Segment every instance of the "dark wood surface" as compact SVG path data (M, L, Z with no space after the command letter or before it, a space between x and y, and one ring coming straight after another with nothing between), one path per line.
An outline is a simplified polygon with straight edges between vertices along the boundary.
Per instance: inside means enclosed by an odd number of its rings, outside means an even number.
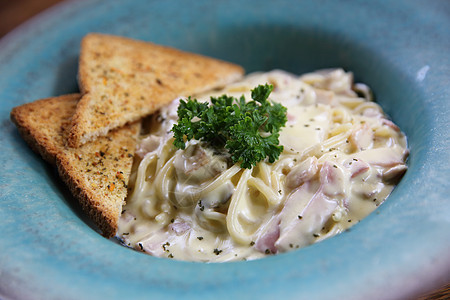
M0 0L0 38L2 37L22 23L46 9L62 1L63 0ZM423 296L418 296L418 300L444 300L450 299L450 283L440 289L429 293Z
M25 21L42 11L62 1L60 0L0 0L0 37L2 37L7 33Z

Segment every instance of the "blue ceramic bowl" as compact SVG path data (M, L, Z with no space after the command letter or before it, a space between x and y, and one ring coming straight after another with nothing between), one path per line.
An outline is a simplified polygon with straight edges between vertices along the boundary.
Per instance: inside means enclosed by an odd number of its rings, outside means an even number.
M71 1L55 7L17 29L0 41L0 158L3 171L0 176L0 299L87 299L162 298L269 299L389 299L410 298L450 282L449 126L450 70L450 2L446 1L245 1L176 1ZM346 233L304 249L256 261L213 264L182 262L151 257L125 248L98 235L80 211L53 169L29 149L9 120L9 113L12 107L41 98L77 91L76 76L80 40L87 32L103 32L151 41L231 61L242 65L249 71L281 68L298 74L320 68L339 67L354 71L356 78L372 87L380 104L408 136L410 149L409 170L385 204Z

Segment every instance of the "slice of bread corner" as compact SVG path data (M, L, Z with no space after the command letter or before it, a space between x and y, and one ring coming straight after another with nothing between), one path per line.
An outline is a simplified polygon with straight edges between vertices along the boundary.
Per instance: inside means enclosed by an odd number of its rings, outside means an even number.
M16 125L21 135L34 151L38 152L46 161L57 166L58 171L62 179L67 185L74 196L80 203L84 211L94 222L105 237L111 237L116 234L118 222L127 193L127 185L132 165L137 136L140 129L140 123L135 123L112 131L106 136L75 149L66 146L66 142L71 119L75 112L76 106L81 96L77 93L58 97L43 99L16 107L11 112L11 119Z
M76 112L72 120L69 141L70 147L77 147L100 136L106 135L109 130L137 120L154 112L179 96L187 96L223 86L240 78L244 72L243 68L237 65L192 53L185 52L168 47L122 37L95 33L85 35L81 43L78 78L80 90L83 96L77 107Z

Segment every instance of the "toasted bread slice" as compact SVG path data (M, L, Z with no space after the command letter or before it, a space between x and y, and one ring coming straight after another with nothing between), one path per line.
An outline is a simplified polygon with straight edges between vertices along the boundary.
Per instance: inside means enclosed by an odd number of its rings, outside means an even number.
M115 235L124 200L127 194L127 185L132 165L137 136L140 126L138 122L110 132L108 136L100 138L79 148L71 148L66 146L67 135L71 119L81 96L76 94L44 99L13 108L10 119L17 125L20 133L31 148L40 154L47 161L57 166L60 176L67 185L74 196L80 203L84 211L95 223L105 237L110 237Z
M81 44L81 48L78 77L80 90L83 95L72 121L69 139L69 146L77 147L90 140L94 140L98 136L102 136L112 129L137 120L154 112L179 96L186 96L218 87L234 81L242 76L244 71L240 66L215 59L154 44L122 37L92 33L84 37Z

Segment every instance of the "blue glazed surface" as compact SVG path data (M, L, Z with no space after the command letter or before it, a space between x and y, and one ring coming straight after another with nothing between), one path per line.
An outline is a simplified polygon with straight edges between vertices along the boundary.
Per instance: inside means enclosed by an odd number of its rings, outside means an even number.
M450 282L450 206L449 202L450 118L450 2L442 1L257 1L155 1L73 1L57 6L24 25L0 41L0 162L3 168L0 178L0 299L85 299L162 298L271 299L284 297L298 299L395 299L410 298ZM202 264L159 259L129 250L97 234L59 180L55 171L28 148L8 118L12 107L41 98L77 91L76 77L80 38L92 31L121 35L155 42L240 63L249 71L281 68L298 74L323 67L341 67L354 71L356 79L372 86L379 103L408 136L411 153L408 172L388 200L375 212L344 234L300 250L256 261L218 264Z

